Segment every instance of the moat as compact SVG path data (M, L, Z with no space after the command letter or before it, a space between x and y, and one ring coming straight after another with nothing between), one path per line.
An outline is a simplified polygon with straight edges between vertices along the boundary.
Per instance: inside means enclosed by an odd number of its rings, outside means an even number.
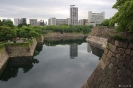
M7 64L7 67L0 79L0 84L1 88L80 88L92 73L96 67L99 62L99 60L102 55L102 52L101 55L95 55L92 53L101 52L100 49L96 49L100 51L93 50L97 48L95 48L88 44L90 43L85 42L85 38L84 40L69 40L53 41L49 41L45 40L43 44L38 44L36 47L35 52L33 57L22 57L18 59L19 58L9 58L9 60Z

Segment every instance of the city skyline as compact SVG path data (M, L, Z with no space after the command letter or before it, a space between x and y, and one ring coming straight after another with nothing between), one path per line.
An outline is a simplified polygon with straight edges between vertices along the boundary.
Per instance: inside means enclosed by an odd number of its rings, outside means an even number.
M88 16L88 11L99 12L105 11L106 15L105 18L109 18L113 16L115 14L116 10L111 8L116 1L117 0L92 0L94 1L85 0L79 1L81 0L72 1L66 0L68 1L53 0L55 1L49 0L40 0L39 2L36 0L31 0L33 1L27 0L29 1L25 0L24 1L20 3L19 1L15 0L3 0L5 1L1 1L0 6L0 18L21 18L38 19L42 19L46 20L50 18L51 17L55 17L60 19L67 18L68 18L70 13L69 12L69 6L72 5L76 5L76 8L77 6L79 10L79 14L78 18L81 19L86 19Z

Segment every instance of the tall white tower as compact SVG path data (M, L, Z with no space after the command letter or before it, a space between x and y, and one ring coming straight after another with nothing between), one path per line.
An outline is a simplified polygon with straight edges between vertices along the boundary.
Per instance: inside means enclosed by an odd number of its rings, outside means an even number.
M70 21L71 25L78 25L78 8L73 6L76 6L74 5L70 5Z

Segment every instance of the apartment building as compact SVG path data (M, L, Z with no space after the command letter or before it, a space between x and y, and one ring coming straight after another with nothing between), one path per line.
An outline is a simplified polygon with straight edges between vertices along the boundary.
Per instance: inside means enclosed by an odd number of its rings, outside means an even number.
M88 24L90 25L94 25L95 26L101 24L102 22L105 18L105 12L97 13L92 13L92 11L89 11L88 14Z
M78 25L78 8L73 6L76 6L74 5L70 5L70 21L71 25Z
M37 19L29 19L30 25L33 26L37 26Z

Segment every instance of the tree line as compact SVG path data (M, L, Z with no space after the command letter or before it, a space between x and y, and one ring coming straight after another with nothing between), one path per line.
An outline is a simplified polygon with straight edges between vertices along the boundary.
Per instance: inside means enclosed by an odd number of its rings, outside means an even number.
M85 34L86 33L92 32L91 31L92 26L78 26L80 25L74 26L70 25L70 26L65 25L55 26L54 25L48 26L33 26L23 23L25 24L19 24L18 26L14 26L12 21L9 20L5 21L1 21L0 19L0 41L11 40L15 39L16 37L23 38L28 38L28 39L33 37L37 37L41 35L42 34L44 34L48 32L48 31L55 32L59 32L63 34L65 32L69 33L76 32L81 32Z

